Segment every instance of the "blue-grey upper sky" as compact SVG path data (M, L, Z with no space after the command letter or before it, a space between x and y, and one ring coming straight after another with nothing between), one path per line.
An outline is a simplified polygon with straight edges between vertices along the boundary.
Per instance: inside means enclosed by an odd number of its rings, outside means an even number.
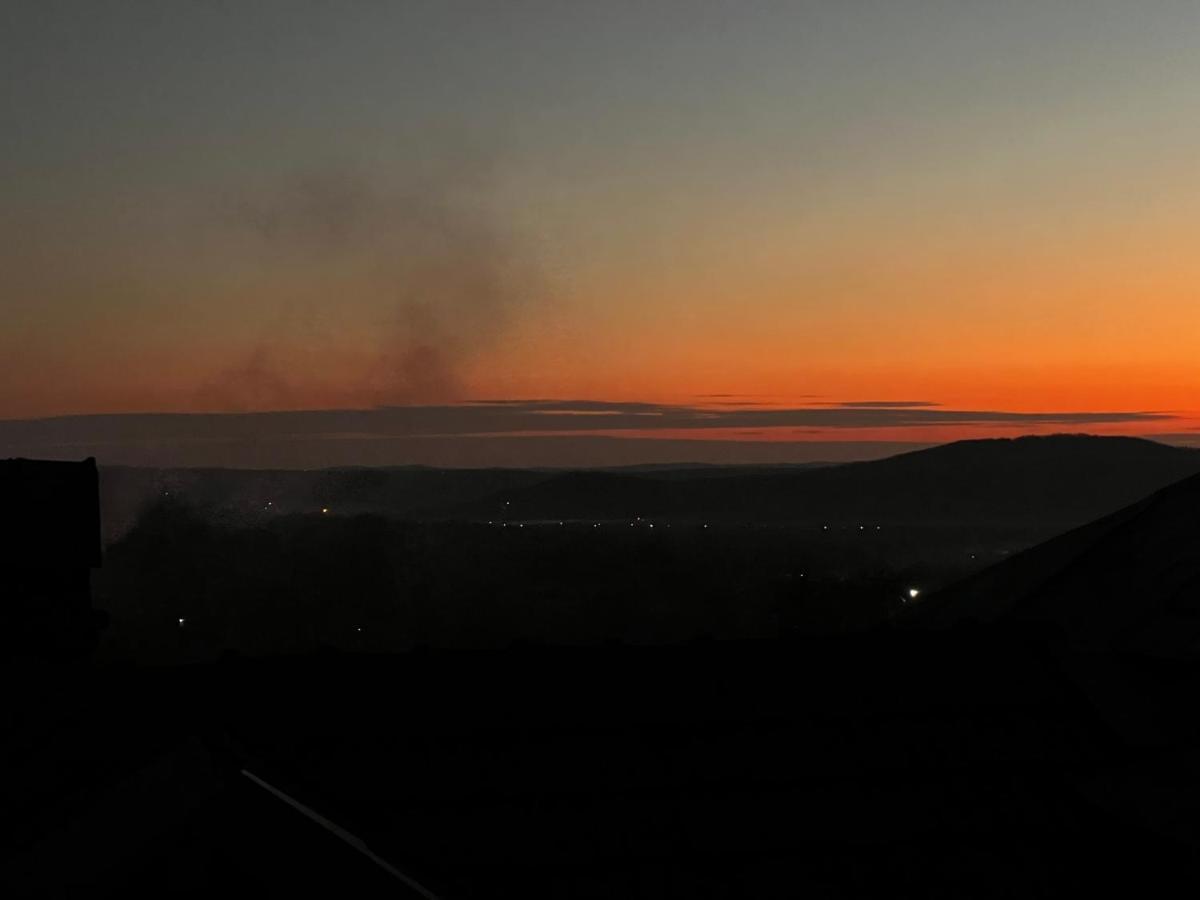
M0 9L0 174L6 189L0 220L0 419L83 413L338 408L490 397L578 397L610 401L689 403L700 394L744 393L793 404L801 397L882 403L918 396L962 410L1171 412L1187 419L1200 404L1194 223L1200 210L1200 4L1170 0L889 0L825 2L180 2L7 2Z

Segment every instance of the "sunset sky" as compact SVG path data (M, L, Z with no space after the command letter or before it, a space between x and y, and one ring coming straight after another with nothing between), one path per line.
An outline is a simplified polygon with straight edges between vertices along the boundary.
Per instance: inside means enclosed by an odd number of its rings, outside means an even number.
M1200 3L1169 0L847 0L820 2L165 2L15 2L0 6L0 96L6 129L0 148L0 420L0 454L219 440L419 439L368 461L436 462L444 447L450 463L556 462L553 448L528 458L486 448L551 438L671 441L668 457L694 456L681 441L823 443L779 458L847 458L965 437L1063 431L1160 435L1176 444L1200 442ZM256 414L194 418L177 434L178 413ZM348 424L335 410L375 411ZM284 420L264 411L323 411ZM605 462L602 443L578 460ZM137 461L181 461L145 450Z

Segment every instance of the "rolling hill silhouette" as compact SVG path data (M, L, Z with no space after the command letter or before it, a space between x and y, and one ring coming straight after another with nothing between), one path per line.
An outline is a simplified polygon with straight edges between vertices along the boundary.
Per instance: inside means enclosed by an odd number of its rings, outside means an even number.
M519 520L667 518L692 521L826 523L847 525L911 523L942 524L973 522L1068 528L1096 518L1200 470L1200 452L1133 438L1062 435L959 442L876 461L794 471L749 471L740 477L678 476L666 480L641 474L592 471L569 472L497 492L483 499L426 511L433 516L486 519L502 516Z
M1138 653L1174 658L1194 657L1200 650L1200 476L1191 476L1114 513L1034 547L934 595L911 612L912 621L930 625L947 625L966 621L991 622L1007 620L1048 624L1059 630L1073 648L1091 651Z
M837 465L757 466L657 466L578 470L532 469L439 469L415 467L284 470L102 468L100 488L106 539L112 540L127 531L149 501L165 493L184 496L200 507L253 514L265 512L313 512L326 508L339 515L371 513L411 520L616 520L655 517L680 521L848 526L890 524L1033 526L1042 536L1068 529L1115 510L1200 469L1200 451L1138 439L1065 435L959 442L875 461Z

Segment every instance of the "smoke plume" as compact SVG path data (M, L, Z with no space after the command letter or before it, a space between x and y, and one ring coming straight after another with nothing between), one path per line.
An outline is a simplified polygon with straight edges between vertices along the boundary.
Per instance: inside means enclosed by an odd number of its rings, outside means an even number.
M294 299L284 299L273 324L265 330L247 356L235 361L204 384L196 400L203 408L231 410L285 408L312 401L374 406L462 400L472 389L467 369L475 359L495 344L519 310L542 293L537 270L515 236L488 208L486 182L477 172L435 177L398 188L384 188L378 181L342 171L303 176L225 202L221 219L258 267L311 274L322 295L316 298L302 286ZM320 349L352 334L357 335L354 353L359 357L353 374L323 372Z

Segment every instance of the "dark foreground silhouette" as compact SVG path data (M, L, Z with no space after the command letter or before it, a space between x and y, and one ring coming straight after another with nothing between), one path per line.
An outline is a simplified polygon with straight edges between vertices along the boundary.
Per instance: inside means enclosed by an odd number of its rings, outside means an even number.
M1060 658L1042 638L992 629L935 636L879 635L848 640L697 643L669 648L603 648L249 660L168 670L19 669L25 691L9 711L19 742L5 769L7 873L24 888L43 887L53 896L69 885L107 896L221 893L232 885L264 892L315 887L351 894L404 894L396 880L348 844L246 778L247 770L362 840L372 852L441 897L622 897L873 896L1069 896L1104 885L1140 891L1196 881L1197 735L1189 716L1157 713L1191 708L1195 671L1144 667L1137 661Z
M1075 896L1104 889L1152 895L1196 888L1199 880L1200 732L1191 713L1200 679L1191 641L1096 640L1083 598L1099 596L1105 635L1174 632L1195 598L1200 559L1195 479L1080 531L1061 537L860 633L731 640L696 639L669 644L417 649L387 654L326 652L252 657L228 653L218 661L184 666L104 664L26 654L9 655L4 775L4 876L20 894L150 896L314 890L345 896L511 897ZM1030 616L1031 605L1061 614ZM1012 602L995 601L995 584Z

